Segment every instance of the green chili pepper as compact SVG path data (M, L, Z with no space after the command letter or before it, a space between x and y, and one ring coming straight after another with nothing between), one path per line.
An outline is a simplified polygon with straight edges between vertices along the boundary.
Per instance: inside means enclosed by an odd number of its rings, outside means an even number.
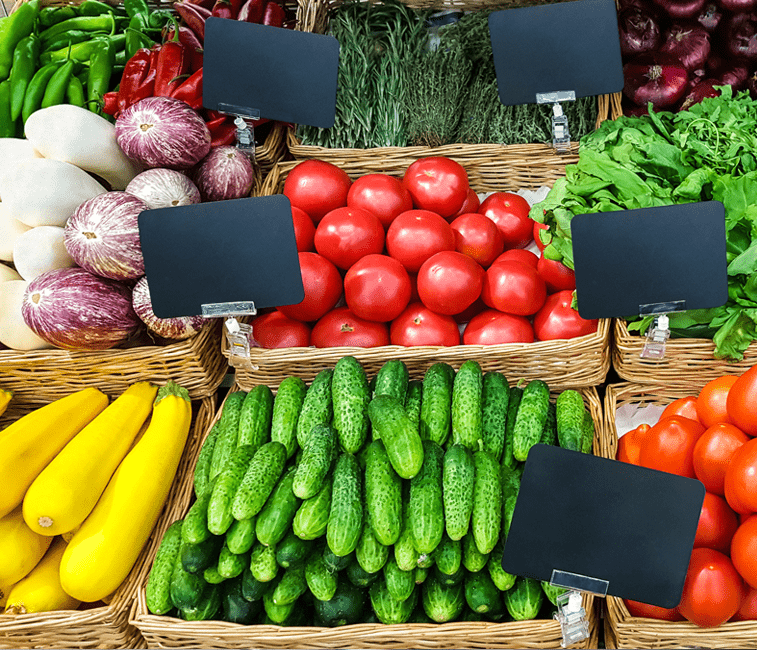
M125 46L126 54L126 58L129 59L135 54L137 50L143 47L150 47L145 44L146 37L144 33L148 26L147 19L140 14L138 14L131 18L129 25L126 31L126 42Z
M107 40L102 39L98 46L93 52L90 58L89 72L87 80L87 93L88 107L92 112L101 113L102 96L109 90L110 81L113 67L115 63L115 52L111 42Z
M63 103L66 96L66 92L73 73L74 65L74 60L68 60L59 68L54 73L50 79L45 90L41 104L41 108L45 108Z
M75 44L70 48L70 58L81 62L85 62L89 60L93 52L97 47L99 41L104 40L109 40L117 52L122 49L127 37L123 34L117 34L117 35L105 37L99 37L83 42ZM69 48L67 47L55 51L43 53L40 57L40 62L44 65L53 62L66 60L69 56Z
M106 15L88 16L78 16L59 23L43 31L40 35L43 45L45 45L53 40L60 35L72 30L93 32L96 31L105 31L110 32L114 31L116 22L113 14L104 14Z
M44 66L37 71L27 87L22 110L22 121L25 123L29 116L34 112L40 108L48 82L55 72L61 66L61 62L54 62Z
M0 83L0 138L4 138L15 137L16 133L16 122L12 119L10 110L11 90L11 84L8 79Z
M146 21L149 17L150 10L146 0L124 0L124 8L131 19L135 17L135 16L140 15L144 17Z
M11 117L15 122L21 114L26 89L37 68L37 63L40 51L40 43L38 38L33 34L21 40L14 51L13 63L10 75L11 109Z
M116 52L114 61L116 65L121 67L125 66L127 60L126 57L126 53L123 49ZM150 48L152 45L150 43Z
M115 8L103 2L99 2L98 0L86 0L76 7L76 12L81 16L94 16L106 14L113 14Z
M75 106L84 107L86 102L83 84L76 76L72 76L66 90L66 99L67 103Z
M56 6L58 7L51 6L40 9L38 21L39 29L42 30L50 27L60 22L76 16L77 12L75 8L71 6Z
M149 15L148 23L151 28L158 29L162 29L171 19L175 20L174 15L170 10L159 10L161 9L152 11Z
M109 32L102 31L96 32L91 32L79 30L70 30L72 31L60 35L54 40L50 42L44 47L43 52L50 52L66 48L71 45L83 42L99 36L108 36Z
M8 78L12 64L15 48L20 41L31 34L39 12L39 0L31 0L31 2L24 3L13 13L9 16L0 20L0 81Z

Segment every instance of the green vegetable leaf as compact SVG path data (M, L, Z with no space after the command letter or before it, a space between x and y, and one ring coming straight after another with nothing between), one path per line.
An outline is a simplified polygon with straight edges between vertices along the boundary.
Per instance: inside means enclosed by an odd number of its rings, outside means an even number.
M728 317L713 338L716 347L715 354L716 358L735 360L741 360L746 349L757 337L757 325L755 321L757 317L757 309L747 310L739 310L732 308L728 308Z
M749 275L757 273L757 240L755 240L748 249L736 257L728 266L728 275L731 276L742 274Z

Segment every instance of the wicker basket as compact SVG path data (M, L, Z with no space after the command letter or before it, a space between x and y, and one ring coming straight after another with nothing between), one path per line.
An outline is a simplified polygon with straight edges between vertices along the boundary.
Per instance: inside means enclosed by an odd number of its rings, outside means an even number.
M137 594L135 615L130 622L141 631L150 648L179 648L186 647L298 649L383 648L558 648L562 638L559 624L553 620L540 620L503 623L481 622L457 622L442 624L409 624L399 625L361 624L332 628L306 627L284 627L272 625L260 625L248 626L217 621L188 622L180 619L149 614L145 602L144 583ZM580 390L595 422L594 453L598 451L603 430L603 415L598 394L593 387ZM584 604L590 624L591 638L572 647L597 648L598 620L593 595L584 594ZM191 493L193 481L193 466L185 467L183 477L184 488L182 496ZM188 495L179 516L183 516L190 507ZM214 421L208 425L204 438L222 411L221 406ZM411 371L411 377L421 377ZM233 391L239 390L241 386L235 385ZM171 512L176 512L176 502Z
M672 622L632 616L621 598L607 596L605 603L605 640L607 648L676 648L687 647L710 648L757 648L757 621L726 623L716 628L701 628L689 622ZM660 383L656 385L627 383L614 384L607 387L604 406L604 432L600 439L599 454L607 458L615 458L618 442L614 416L619 405L631 403L665 405L679 398L697 394L707 379L676 387Z
M129 625L129 617L138 587L145 581L159 542L165 530L182 512L177 511L176 504L181 503L188 486L181 480L194 465L199 451L201 437L199 433L205 431L215 411L215 397L207 397L195 403L193 425L177 474L156 527L128 576L107 605L82 610L64 611L18 615L14 616L0 615L0 647L7 648L134 648L145 647L145 643L139 632ZM23 402L15 397L0 420L0 426L4 426L40 405Z

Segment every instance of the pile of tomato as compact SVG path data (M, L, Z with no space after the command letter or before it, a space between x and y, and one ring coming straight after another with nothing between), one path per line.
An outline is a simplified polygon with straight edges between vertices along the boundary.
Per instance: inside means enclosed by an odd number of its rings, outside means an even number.
M305 297L298 305L283 305L253 322L253 337L263 347L400 346L521 343L578 337L597 331L598 320L583 320L571 306L575 284L574 272L558 262L537 255L525 247L543 250L544 244L533 236L541 226L529 218L530 204L518 194L496 192L482 202L470 187L466 171L460 164L444 156L415 160L400 178L381 173L366 174L353 182L343 169L322 160L309 160L296 165L286 177L283 192L290 200Z
M681 601L678 607L670 610L626 600L631 615L672 620L688 620L702 627L714 627L727 621L757 620L757 436L757 365L740 376L724 376L707 383L697 396L688 396L672 402L663 412L659 421L653 426L643 424L620 438L617 456L618 460L697 479L705 485L706 492Z

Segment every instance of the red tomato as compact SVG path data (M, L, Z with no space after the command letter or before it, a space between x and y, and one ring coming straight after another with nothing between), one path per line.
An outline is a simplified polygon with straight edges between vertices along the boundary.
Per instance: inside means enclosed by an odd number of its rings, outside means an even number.
M378 218L384 229L388 228L394 218L400 214L413 208L412 197L399 179L385 174L368 174L357 179L352 183L347 196L347 206L353 208L358 208L369 211Z
M729 391L727 399L727 411L732 423L749 436L757 436L757 364L739 376Z
M599 319L583 319L578 312L571 307L573 292L569 290L564 290L553 294L547 297L545 302L534 318L534 330L538 340L546 340L567 339L591 334L597 331Z
M331 211L322 218L317 227L314 240L316 251L341 269L348 269L361 258L367 255L382 253L384 246L384 230L378 218L368 211L358 208L341 207Z
M253 337L262 348L306 347L310 345L310 327L303 322L291 319L279 311L274 311L255 318L252 323Z
M696 407L696 402L697 398L694 396L688 396L674 400L668 405L661 414L660 419L662 419L674 415L680 415L684 417L698 421L698 417Z
M718 378L707 383L701 390L697 399L696 408L699 421L706 427L710 427L718 423L727 423L731 422L726 409L726 402L730 389L737 380L737 376L727 375Z
M540 232L541 230L548 231L550 226L534 221L533 230L533 238L539 250L543 251L547 244L541 241ZM551 237L548 238L551 240Z
M466 309L458 314L453 315L453 317L458 324L463 324L467 323L475 316L487 309L486 305L483 302L480 297Z
M477 212L480 206L480 201L478 195L474 190L469 188L468 191L467 196L462 206L458 212L449 219L453 219L463 214L465 214Z
M292 205L305 211L316 224L322 219L325 214L334 209L346 205L348 192L351 182L349 176L341 169L335 165L321 160L308 160L300 163L289 172L284 184L283 194L288 197Z
M724 484L724 493L729 504L737 513L757 512L757 438L750 440L739 447L733 455L726 469Z
M553 293L564 290L573 290L576 288L574 271L570 269L558 261L547 259L542 255L538 260L537 271L546 283L548 293Z
M412 196L413 204L418 208L435 212L445 218L450 217L458 213L468 196L469 187L467 174L464 168L457 162L445 157L430 157L418 159L407 168L403 178L403 184Z
M616 459L622 462L639 465L639 461L641 449L644 439L651 428L650 424L641 424L633 430L626 433L619 438Z
M525 316L535 314L544 304L546 300L546 285L536 270L524 263L512 261L504 261L491 266L486 272L481 295L484 302L489 307L508 313Z
M415 302L408 305L406 309L393 321L390 327L390 336L392 345L413 346L452 346L460 344L460 335L458 325L452 317L434 313L419 302Z
M439 314L452 315L460 313L470 306L480 295L485 273L481 266L471 258L455 251L442 251L434 255L424 262L418 273L418 291L421 300L426 307Z
M317 320L336 305L342 293L342 279L336 267L329 260L316 253L302 252L298 254L305 295L303 301L295 305L279 306L279 310L290 318L305 322Z
M473 317L467 325L463 334L463 343L467 345L493 345L509 343L530 343L534 341L533 329L529 320L524 317L505 313L494 310L486 310Z
M744 584L729 558L721 552L707 548L698 548L693 550L684 586L682 600L677 609L686 619L702 627L715 627L729 620L738 610L745 592Z
M751 516L740 525L733 536L730 549L732 561L736 569L745 581L753 588L757 589L757 516Z
M733 425L726 423L710 426L694 445L693 462L696 476L705 486L707 491L723 496L725 492L724 484L727 467L737 450L750 439Z
M345 298L347 305L355 315L366 320L381 322L388 322L399 316L408 304L411 294L410 278L402 265L396 260L385 255L372 254L364 257L354 264L345 275L344 282Z
M533 240L533 220L529 218L530 206L524 198L516 194L505 192L496 192L485 199L479 208L478 212L485 215L496 224L503 236L506 248L524 248Z
M685 618L680 614L676 608L668 609L644 603L642 603L628 599L624 599L625 604L632 616L646 618L651 618L672 621L680 621Z
M722 497L707 492L704 499L693 548L705 547L715 549L727 554L730 548L731 540L739 525L737 516Z
M497 257L493 264L496 264L503 261L518 261L529 265L536 269L538 264L539 258L531 251L524 249L510 249L505 251Z
M312 220L308 214L299 208L292 206L291 210L292 214L296 243L298 252L312 252L314 249L314 238L316 229Z
M680 416L674 416L661 420L649 430L642 446L639 461L642 466L688 477L695 478L693 463L693 449L698 439L705 431L704 427L697 422Z
M417 283L417 274L413 273L407 273L410 280L411 288L411 293L410 302L419 302L420 298L418 294Z
M399 215L391 224L386 234L386 245L388 254L401 262L408 272L418 272L423 263L433 255L442 251L455 251L455 235L450 225L436 213L426 210L410 210Z
M368 321L357 317L346 307L341 307L333 310L323 316L314 326L311 335L311 343L319 348L332 347L376 347L390 344L388 325L384 323Z
M730 620L734 621L757 620L757 588L751 588L744 598L738 611Z
M451 226L455 236L455 250L468 255L486 269L504 251L504 242L500 233L495 224L483 215L476 213L468 213L457 217L452 221Z

